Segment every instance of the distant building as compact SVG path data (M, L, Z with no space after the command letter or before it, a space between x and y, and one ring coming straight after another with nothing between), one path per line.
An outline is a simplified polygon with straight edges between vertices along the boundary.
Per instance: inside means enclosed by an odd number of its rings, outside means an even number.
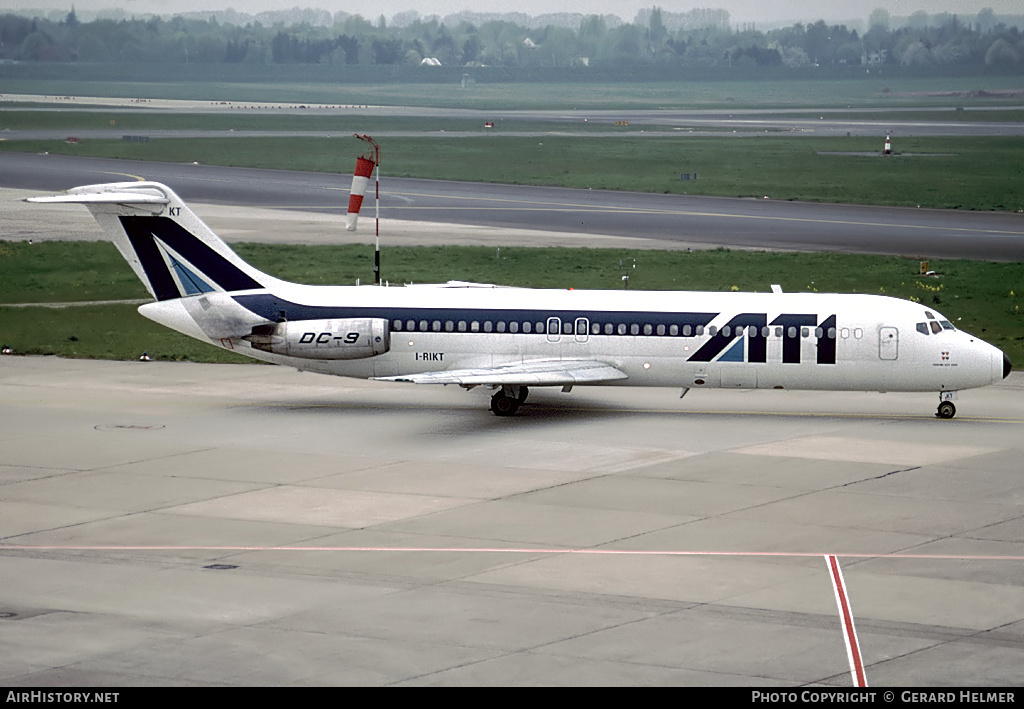
M861 60L862 65L880 65L886 63L888 50L884 49L876 52L862 53Z

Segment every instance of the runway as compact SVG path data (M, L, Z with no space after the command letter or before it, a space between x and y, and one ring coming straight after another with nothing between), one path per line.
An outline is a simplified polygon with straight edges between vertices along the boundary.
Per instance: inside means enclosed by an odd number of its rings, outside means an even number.
M1020 214L879 207L585 190L390 178L382 179L381 216L395 221L441 223L475 227L522 229L568 234L650 240L663 248L724 247L887 254L917 258L966 258L1003 261L1024 261L1024 219ZM165 182L187 201L263 209L270 208L326 213L339 217L347 206L350 176L181 164L156 163L9 153L0 160L0 187L51 192L98 182L147 179ZM369 196L363 205L364 214L373 214L373 200Z
M1024 134L1024 124L1009 121L965 120L965 116L980 117L992 111L1020 110L1019 106L972 106L968 109L944 106L890 106L883 108L834 108L712 109L668 107L653 109L508 109L444 108L427 106L308 104L273 102L235 102L192 100L5 94L0 102L15 104L4 111L56 111L101 112L129 108L134 113L264 114L277 115L349 117L400 117L509 122L527 121L570 125L587 121L597 125L610 125L623 120L635 126L652 126L643 135L676 135L685 130L687 135L748 136L770 133L806 136L878 136L892 131L903 137L944 136L1019 136ZM65 132L41 129L8 131L11 139L65 139ZM175 135L222 137L226 139L248 133L244 131L227 132L175 131ZM120 138L124 131L97 131L82 132L80 136ZM398 131L374 131L379 137L424 134ZM1008 100L1023 97L1018 89L999 92ZM535 132L515 131L519 135L550 135L553 131ZM446 130L447 137L461 134ZM153 137L162 131L146 131Z
M499 419L486 412L486 393L333 379L268 366L113 362L7 357L0 360L0 397L5 402L0 444L0 629L0 683L17 686L262 685L637 685L850 686L852 676L826 559L835 554L846 583L867 681L871 686L1012 685L1024 660L1024 520L1018 476L1024 414L1020 407L1024 376L962 394L958 419L937 421L931 395L770 392L697 392L681 401L669 390L575 388L571 395L537 390L515 419Z

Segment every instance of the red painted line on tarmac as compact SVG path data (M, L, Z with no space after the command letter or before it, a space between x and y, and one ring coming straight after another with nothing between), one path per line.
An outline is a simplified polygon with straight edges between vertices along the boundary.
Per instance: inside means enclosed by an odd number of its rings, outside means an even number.
M188 545L17 545L0 543L0 551L216 551L224 552L261 551L316 552L442 552L475 553L600 555L645 556L712 556L735 557L836 557L874 559L963 560L974 561L1024 561L1024 555L961 555L939 554L867 553L777 552L672 550L645 550L530 548L509 547L505 548L450 547L318 546Z
M868 687L860 649L848 596L841 570L836 555L826 555L825 559L829 569L836 600L844 630L844 638L851 670L851 676L855 687Z

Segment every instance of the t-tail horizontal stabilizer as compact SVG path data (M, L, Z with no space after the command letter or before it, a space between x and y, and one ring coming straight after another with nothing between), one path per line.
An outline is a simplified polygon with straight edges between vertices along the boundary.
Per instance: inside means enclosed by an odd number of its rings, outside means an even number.
M192 212L174 192L164 185L153 182L123 182L78 187L60 195L30 198L28 202L83 204L87 207L153 296L161 302L205 293L240 291L267 288L278 281L244 262Z

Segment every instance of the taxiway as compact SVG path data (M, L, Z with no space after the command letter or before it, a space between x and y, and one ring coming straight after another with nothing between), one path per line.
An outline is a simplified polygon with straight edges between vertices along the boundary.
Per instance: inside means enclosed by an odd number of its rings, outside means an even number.
M669 390L576 388L571 395L538 390L514 420L487 414L484 392L332 379L269 366L112 362L6 357L0 361L3 426L0 430L0 682L7 686L270 685L850 685L851 671L825 557L836 554L844 575L870 685L1016 685L1024 658L1023 498L1019 482L1023 376L1015 374L1000 385L964 393L957 420L934 419L932 396L777 392L698 392L681 401Z

